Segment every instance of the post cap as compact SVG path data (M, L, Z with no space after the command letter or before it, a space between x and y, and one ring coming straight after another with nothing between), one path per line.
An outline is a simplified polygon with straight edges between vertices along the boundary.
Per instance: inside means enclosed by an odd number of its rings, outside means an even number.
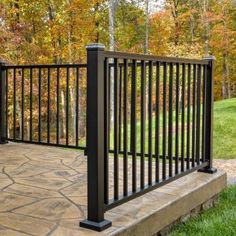
M86 46L87 51L88 50L104 50L105 49L105 45L100 43L92 43Z
M0 59L0 65L6 65L8 63L6 61L1 58Z
M216 57L212 55L207 55L203 57L203 60L212 61L216 60Z

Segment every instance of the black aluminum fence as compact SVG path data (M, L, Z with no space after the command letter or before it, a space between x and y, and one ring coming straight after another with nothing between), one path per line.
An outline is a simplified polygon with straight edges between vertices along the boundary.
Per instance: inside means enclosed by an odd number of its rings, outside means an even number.
M88 157L88 219L81 222L80 226L100 231L110 227L112 223L104 219L104 212L196 170L212 173L216 171L212 166L213 77L213 57L202 60L195 60L113 52L104 51L104 46L96 44L87 47L87 64L12 66L0 64L0 131L1 143L8 141L6 140L86 149L86 153Z
M212 173L216 172L212 167L212 117L213 95L213 59L197 60L161 57L113 52L104 51L104 47L100 45L90 45L88 49L87 130L88 178L88 219L82 222L80 226L100 231L110 226L111 222L104 219L104 212L176 179L188 174L196 170Z
M86 141L85 135L86 131L85 127L86 121L86 84L87 68L86 64L79 64L67 65L23 65L16 66L6 65L2 66L2 73L5 79L5 89L4 93L6 96L5 106L6 112L5 139L10 141L19 142L24 142L76 148L85 149Z

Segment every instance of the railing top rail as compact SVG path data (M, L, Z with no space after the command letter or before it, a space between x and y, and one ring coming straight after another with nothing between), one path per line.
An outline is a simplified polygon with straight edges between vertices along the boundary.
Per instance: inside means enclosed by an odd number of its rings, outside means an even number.
M36 64L20 65L3 65L3 67L10 69L16 69L29 68L27 69L33 68L31 69L40 68L69 68L67 67L71 68L76 67L83 68L87 68L87 64L83 63L79 64Z
M112 58L122 59L139 60L155 61L171 63L175 63L196 64L204 65L208 64L208 61L206 60L190 59L184 58L166 57L152 56L153 55L137 54L127 53L119 52L105 51L104 54L105 57Z

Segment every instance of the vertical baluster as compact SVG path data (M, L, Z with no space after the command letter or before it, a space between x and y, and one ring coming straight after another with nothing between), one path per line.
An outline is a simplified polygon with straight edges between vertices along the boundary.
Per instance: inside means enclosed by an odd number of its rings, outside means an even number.
M176 118L175 131L176 135L175 142L175 157L176 155L175 164L175 174L178 174L179 172L179 86L179 63L177 63L176 66Z
M191 119L190 121L191 104L191 99L190 95L191 89L191 64L188 64L188 76L187 87L188 85L187 90L187 138L186 136L187 140L187 169L191 168L190 167L190 125Z
M121 64L118 66L119 70L119 151L120 153L122 149L121 145L122 147L122 64Z
M13 72L13 139L16 139L16 70L14 67Z
M40 144L41 140L41 68L39 68L38 71L38 141Z
M149 61L149 82L148 91L149 95L148 110L149 115L148 116L149 121L148 126L149 126L148 129L149 130L148 135L148 184L151 185L152 183L152 111L153 107L152 98L152 83L153 69L153 65L152 61Z
M7 107L6 102L6 88L8 88L7 85L7 75L6 75L8 72L4 62L0 61L0 144L8 143L7 142L7 132L6 125L7 115L6 111Z
M181 125L181 172L185 171L184 170L185 151L185 64L183 64L182 67L182 108Z
M202 100L202 162L205 162L205 145L204 147L205 139L205 128L206 112L206 79L207 73L206 75L207 70L207 68L206 70L207 65L204 65L203 70L203 83Z
M47 97L48 95L47 108L47 143L50 143L50 102L51 98L50 96L51 82L50 73L50 69L48 66L48 76L47 80L48 79L47 83L48 85L48 89L47 87L48 91L46 92L48 92Z
M192 167L196 166L195 165L195 110L196 96L195 98L196 92L195 93L196 87L196 66L194 63L193 70L193 86L192 97L193 101L192 104Z
M118 68L118 60L116 59L114 59L114 199L117 200L119 195L119 122L119 97L118 99L119 93L119 87Z
M136 192L136 186L137 188L136 179L136 121L137 123L136 116L136 89L137 85L136 76L137 62L138 61L134 60L132 62L132 71L131 98L131 144L132 162L132 191L135 192Z
M141 188L144 188L145 184L145 139L145 132L146 126L145 128L146 114L146 109L145 111L146 105L146 70L145 61L141 61L141 159L140 157L141 164L140 168L141 172L140 178L140 184Z
M32 143L33 135L33 70L31 66L30 71L30 140Z
M166 92L167 86L166 82L167 76L167 65L165 61L163 64L163 137L162 142L163 140L162 147L163 158L162 163L162 173L163 179L166 179Z
M59 95L60 91L60 80L59 82L60 74L60 70L58 66L57 68L57 79L56 90L57 90L56 94L57 98L56 96L57 106L57 123L56 127L57 125L56 131L57 129L56 134L56 143L59 144L59 132L60 126L59 128L60 122L59 124L60 120L60 99L59 101L60 93Z
M196 130L196 159L198 166L200 163L200 138L201 132L200 128L201 104L201 65L198 65L197 82L197 113Z
M8 92L9 88L8 82L9 83L8 75L9 71L10 70L6 69L6 93L5 91L6 95L6 138L8 138L8 109L9 105L8 100L8 94L9 96Z
M107 204L108 204L109 200L109 140L108 136L110 135L109 130L109 108L110 110L109 103L109 60L108 58L105 58L104 66L104 70L105 92L105 129L104 138L105 146L105 150L104 155L105 153L104 162L104 170L105 168L104 177L104 203Z
M172 109L173 93L173 65L174 64L170 63L169 76L169 117L168 122L169 120L168 129L168 149L169 167L169 175L171 178L173 174L172 165L172 158L173 160L172 153L172 121L172 113L173 107Z
M24 140L24 96L25 98L24 91L24 67L22 70L22 84L21 82L22 88L21 94L22 96L21 100L22 104L21 102L22 113L22 117L21 124L22 128L21 139Z
M67 67L66 72L66 144L68 147L69 143L69 81L70 73L70 69L71 68Z
M125 197L128 193L128 88L128 63L127 59L124 59L124 98L123 102L124 112L123 114L124 118L124 135L123 142L124 152L123 161L124 181L123 185L124 191L124 195Z
M76 116L75 114L76 118L76 139L75 143L78 148L79 142L79 108L80 110L79 101L79 67L76 67Z
M160 143L160 106L160 62L157 62L156 65L156 98L155 119L156 124L155 125L155 156L156 162L155 160L156 166L156 182L159 182L159 161L160 151L159 147Z
M108 113L109 117L108 118L108 134L109 132L108 139L108 150L110 150L110 146L111 146L110 142L111 136L111 122L112 124L111 118L112 106L111 101L112 93L111 95L112 91L113 93L111 85L112 83L111 78L112 80L111 72L112 74L111 65L108 60L108 91L109 89L108 96L108 109L109 107Z

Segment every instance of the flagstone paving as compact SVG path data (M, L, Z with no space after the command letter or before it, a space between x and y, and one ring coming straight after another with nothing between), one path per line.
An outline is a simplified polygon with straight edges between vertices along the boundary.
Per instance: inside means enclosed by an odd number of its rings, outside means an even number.
M227 174L227 182L229 185L234 184L236 184L236 159L222 160L224 159L215 159L214 161L214 165L216 168L224 170Z
M154 202L160 208L174 201L185 194L182 190L191 191L188 189L193 188L210 180L211 176L201 173L194 173L186 177L181 178L179 182L172 183L131 201L127 204L118 207L107 212L105 218L113 222L113 226L102 233L98 233L93 231L84 229L79 227L79 222L86 218L87 184L87 162L82 152L75 150L26 144L9 143L5 145L0 145L0 236L8 235L9 236L22 236L26 235L45 236L51 235L56 236L82 236L113 235L128 226L133 224L141 219L146 217L147 213L152 214L156 210L153 206Z

